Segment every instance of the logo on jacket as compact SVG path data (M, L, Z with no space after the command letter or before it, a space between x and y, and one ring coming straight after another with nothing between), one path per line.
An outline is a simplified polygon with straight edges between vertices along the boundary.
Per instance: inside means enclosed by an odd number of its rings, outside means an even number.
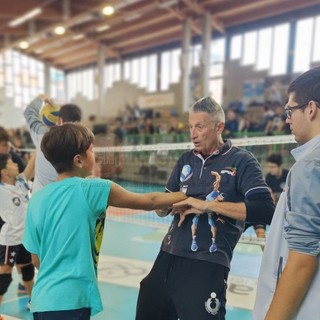
M13 204L16 206L20 206L21 202L20 198L16 197L15 196L12 200Z
M192 169L190 165L184 165L181 172L180 177L180 181L183 182L188 181L186 180L190 179L193 174L193 173Z
M233 167L228 167L224 168L222 171L221 169L221 174L228 174L232 176L236 176L237 172L237 168Z

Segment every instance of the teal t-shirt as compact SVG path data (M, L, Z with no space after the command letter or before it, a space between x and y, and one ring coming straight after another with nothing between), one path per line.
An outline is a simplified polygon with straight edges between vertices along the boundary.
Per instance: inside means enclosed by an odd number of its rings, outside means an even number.
M84 179L77 177L72 177L48 185L33 195L28 206L25 231L23 243L27 250L34 254L38 255L40 262L40 269L31 295L32 307L32 312L56 311L86 308L91 308L91 316L103 310L97 282L97 264L104 227L106 209L112 182L108 180L96 179Z

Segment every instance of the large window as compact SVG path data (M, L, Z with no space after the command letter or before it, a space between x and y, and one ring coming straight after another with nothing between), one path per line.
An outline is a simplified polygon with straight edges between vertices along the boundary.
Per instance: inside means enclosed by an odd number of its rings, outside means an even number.
M23 108L37 95L44 92L44 64L36 60L23 55L16 51L10 50L6 50L2 56L0 76L0 82L2 81L5 88L5 96L13 99L14 105L17 108ZM1 73L5 78L1 80Z
M272 44L273 30L270 26L270 28L267 28L259 30L258 35L257 55L256 70L269 70L271 65L272 49Z
M51 97L60 102L61 103L65 101L66 97L65 80L65 75L63 71L52 67L51 69L50 67L51 88Z
M163 90L161 91L168 90L170 85L174 83L178 83L180 81L181 71L181 58L182 52L180 48L172 50L162 52L161 57L161 88L159 89Z
M231 38L230 56L230 59L233 60L240 60L242 56L242 35L236 35Z
M310 68L312 63L320 61L320 16L319 16L302 19L297 21L294 56L294 64L293 71L296 73L300 73L305 71Z
M156 53L155 54L143 56L129 60L125 60L123 64L124 70L124 80L128 81L133 84L137 85L137 87L142 88L149 92L153 92L157 91L157 85L158 63L158 59Z
M67 74L67 89L68 95L67 99L70 101L75 98L78 93L85 97L89 100L97 99L97 85L99 80L96 68L94 66L89 68L76 70ZM106 68L105 72L107 72L108 69Z
M256 62L257 42L257 33L256 31L252 31L244 34L244 44L242 62L243 65L254 65Z
M200 66L201 56L202 49L200 48L202 47L201 44L198 44L191 47L191 51L190 64L191 68L194 67L198 67Z
M317 16L315 19L314 37L313 48L313 57L312 61L315 62L316 62L320 61L320 16Z
M224 84L223 77L224 72L225 50L225 38L216 39L211 41L210 52L210 62L209 85L209 91L211 95L220 105L223 101L223 82Z
M112 88L112 87L116 81L120 81L121 79L121 64L119 63L110 63L105 66L105 82L106 88Z
M279 75L287 73L288 49L290 28L289 23L285 23L265 28L248 31L242 34L237 34L231 37L230 54L230 60L240 60L242 65L247 66L253 66L253 69L258 71L265 70L271 75Z
M288 53L289 33L290 28L288 23L279 25L274 28L274 35L272 55L272 63L270 73L270 75L277 75L286 74L287 72Z

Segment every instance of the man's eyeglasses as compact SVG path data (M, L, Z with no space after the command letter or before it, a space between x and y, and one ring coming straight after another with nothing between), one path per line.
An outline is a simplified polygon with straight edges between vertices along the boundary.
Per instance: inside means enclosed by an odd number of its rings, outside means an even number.
M287 117L289 119L291 119L292 114L294 110L302 109L306 107L309 103L309 102L301 105L298 105L291 107L286 106L284 109Z

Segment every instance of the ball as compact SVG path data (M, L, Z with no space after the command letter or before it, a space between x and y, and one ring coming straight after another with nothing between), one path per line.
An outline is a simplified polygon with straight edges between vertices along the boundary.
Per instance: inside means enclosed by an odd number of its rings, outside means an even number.
M46 126L50 127L55 125L58 119L59 111L60 108L57 106L53 106L47 103L41 108L40 113L40 117L42 121Z

